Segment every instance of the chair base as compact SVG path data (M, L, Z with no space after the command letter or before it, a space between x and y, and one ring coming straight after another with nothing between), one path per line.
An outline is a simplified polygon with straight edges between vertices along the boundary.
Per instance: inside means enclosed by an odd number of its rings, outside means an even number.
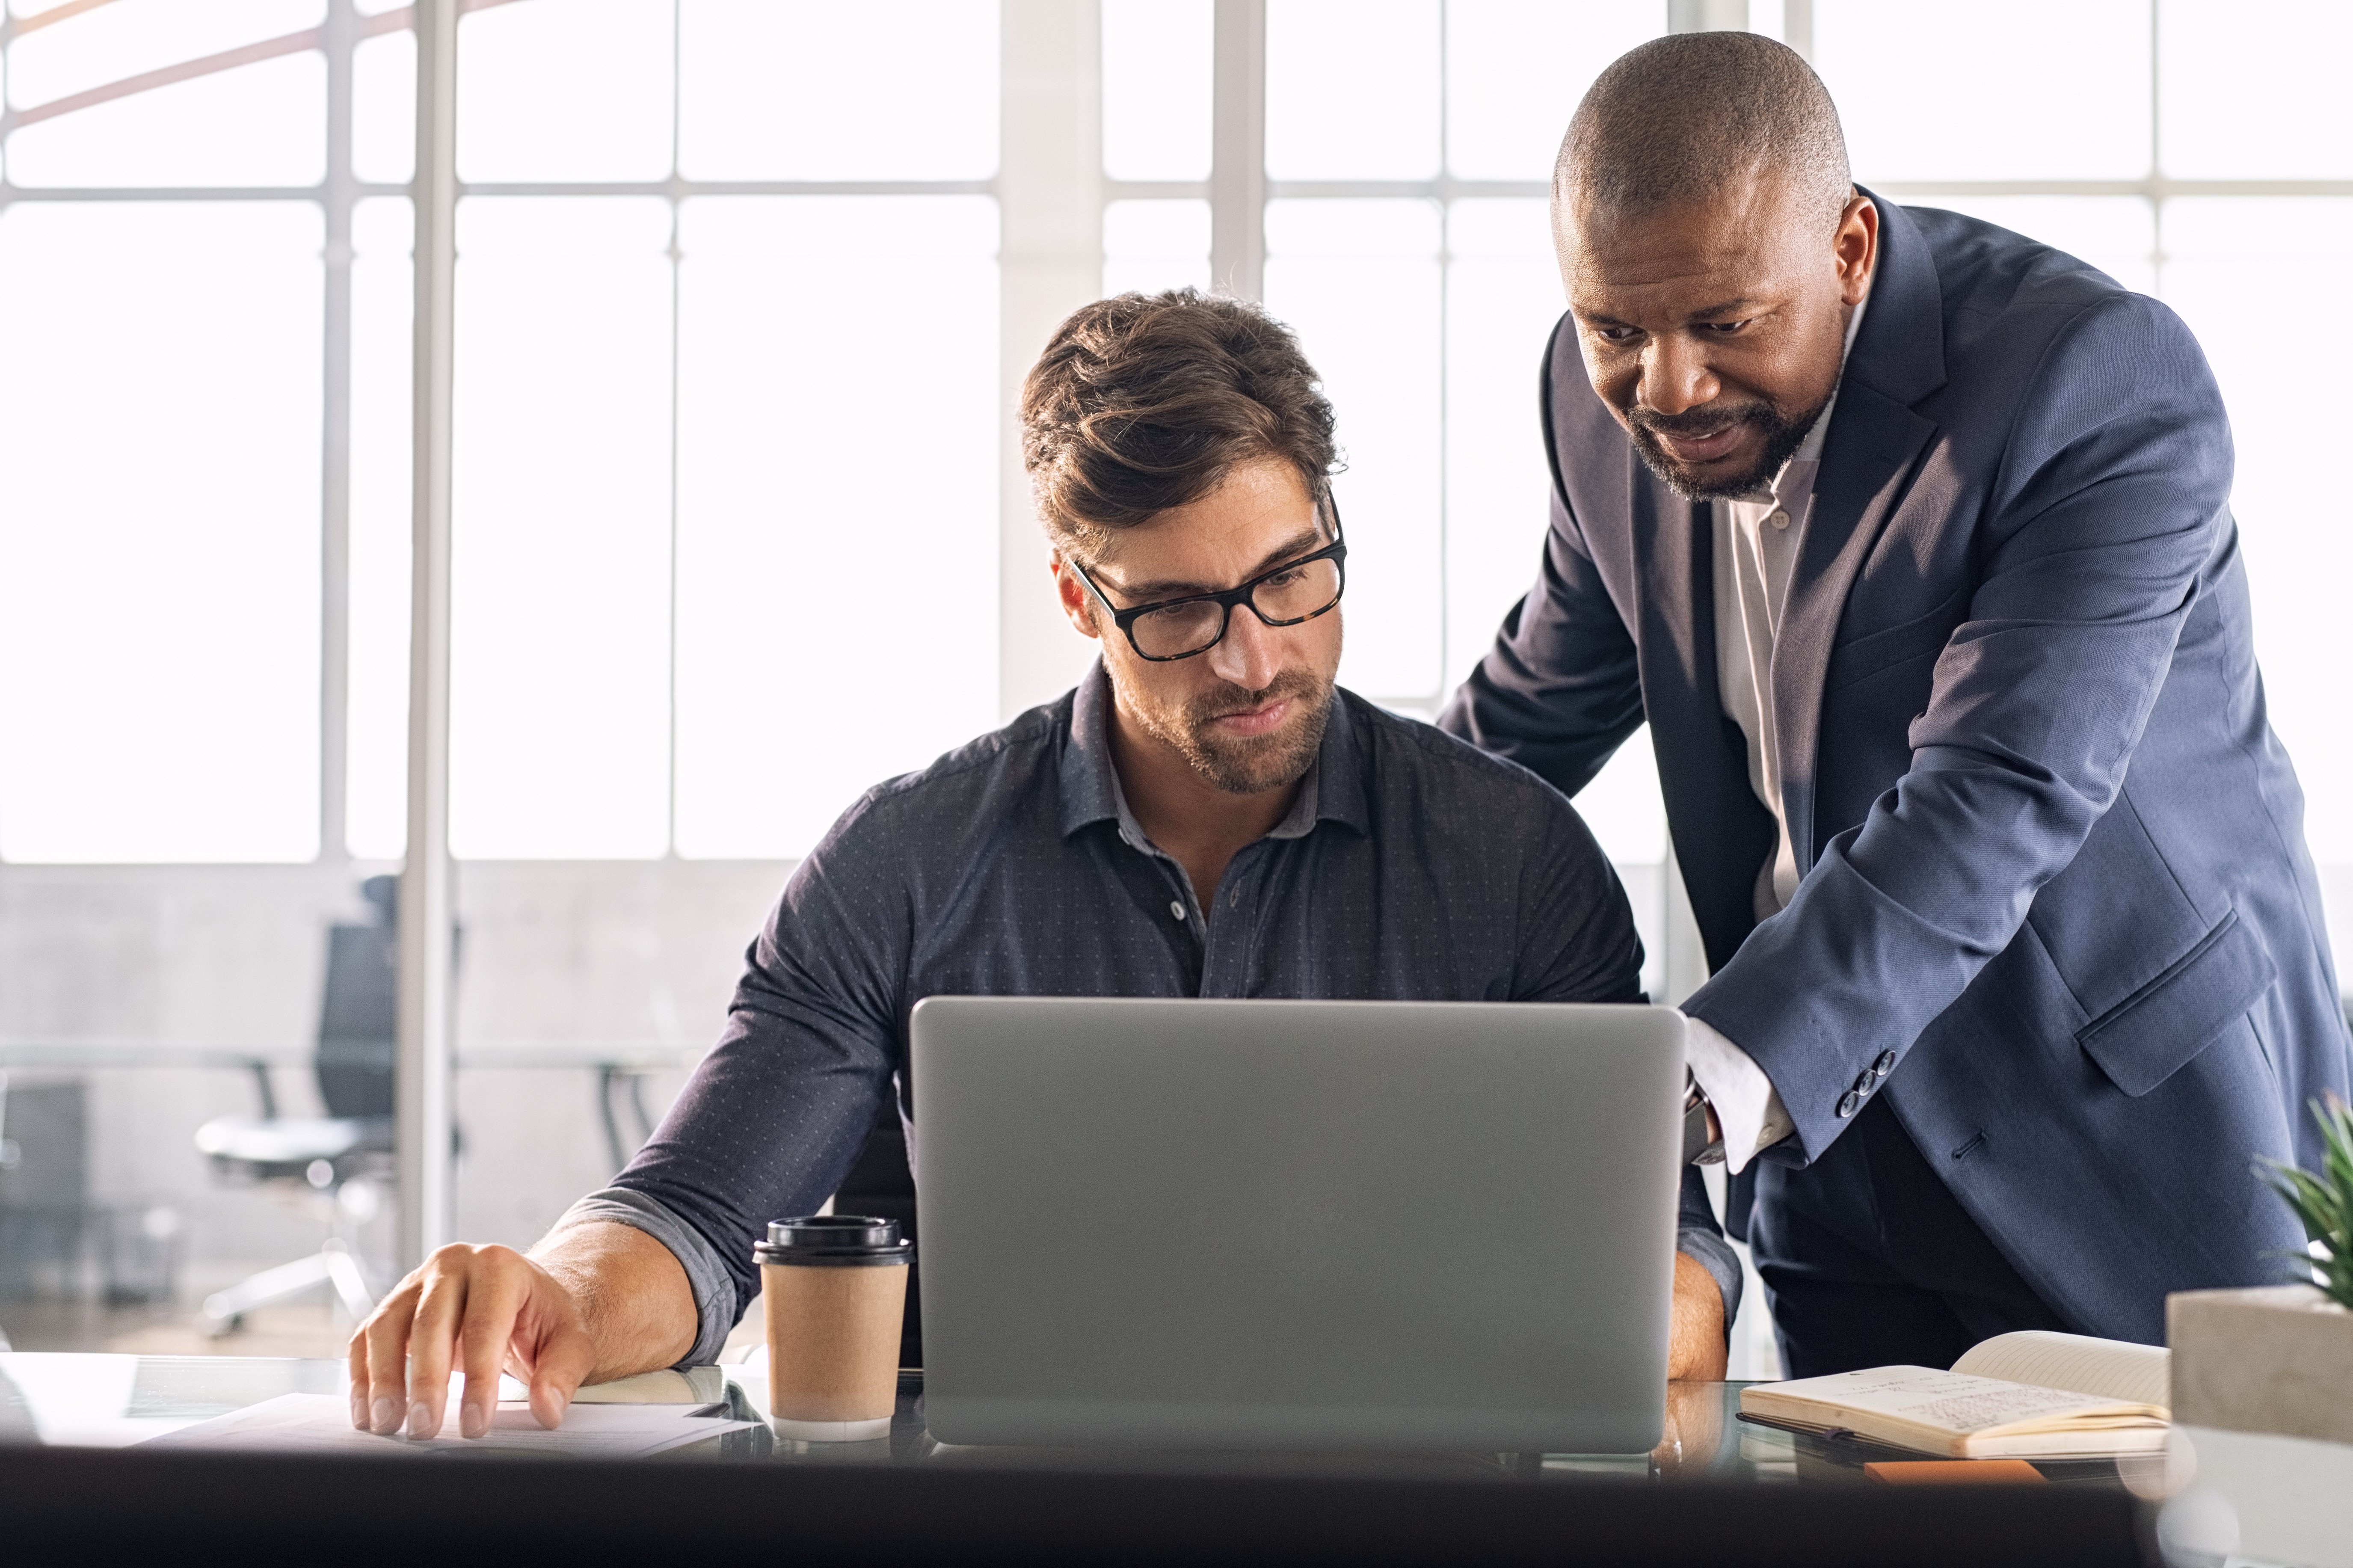
M211 1338L222 1338L238 1330L247 1312L299 1296L322 1284L331 1285L346 1310L356 1321L366 1319L376 1301L355 1258L341 1240L329 1239L317 1253L259 1272L205 1300L201 1317Z

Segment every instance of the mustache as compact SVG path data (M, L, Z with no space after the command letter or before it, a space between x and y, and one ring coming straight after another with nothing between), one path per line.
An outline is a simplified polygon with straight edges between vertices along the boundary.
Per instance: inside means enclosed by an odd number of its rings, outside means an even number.
M1313 698L1322 689L1314 677L1304 671L1292 670L1282 673L1266 688L1254 693L1229 683L1220 683L1221 689L1203 695L1188 705L1187 720L1197 728L1224 717L1256 710L1279 698Z
M1763 403L1754 401L1731 405L1708 405L1671 415L1635 406L1627 411L1628 423L1651 434L1682 437L1696 437L1714 434L1728 426L1746 423L1772 426L1778 422L1771 408Z

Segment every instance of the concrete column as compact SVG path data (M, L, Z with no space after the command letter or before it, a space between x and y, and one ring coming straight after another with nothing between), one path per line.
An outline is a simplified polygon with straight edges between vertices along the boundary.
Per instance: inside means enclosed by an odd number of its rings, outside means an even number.
M1748 0L1668 0L1669 31L1675 33L1699 32L1718 30L1746 31L1748 25Z
M1265 148L1265 0L1216 0L1214 52L1211 279L1216 289L1251 301L1263 298L1263 211L1266 196Z
M1049 556L1020 459L1018 410L1022 380L1055 329L1071 311L1102 295L1101 47L1097 0L1005 0L1002 9L1001 163L997 183L1001 212L1002 458L999 528L999 713L1007 720L1074 685L1092 661L1094 645L1071 630L1056 605L1047 566Z
M1812 58L1813 0L1785 0L1782 41L1810 62Z
M328 91L327 168L322 207L325 219L322 494L320 722L320 861L338 865L348 859L346 821L349 712L349 595L351 218L358 190L352 170L352 37L357 17L350 0L332 0L325 21Z
M417 148L412 194L415 215L415 340L413 393L413 552L406 855L400 888L396 1087L400 1267L412 1268L451 1237L455 1163L452 1142L453 871L448 850L450 552L457 32L460 0L419 0L415 9L417 37Z

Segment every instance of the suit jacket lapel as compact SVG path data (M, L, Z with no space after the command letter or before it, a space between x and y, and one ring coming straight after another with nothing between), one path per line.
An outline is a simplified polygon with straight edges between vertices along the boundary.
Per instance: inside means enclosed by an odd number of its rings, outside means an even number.
M1646 714L1661 760L1660 779L1677 858L1711 966L1726 963L1753 926L1752 891L1757 868L1774 845L1771 819L1749 786L1745 742L1723 710L1718 678L1714 603L1714 535L1708 506L1682 498L1649 472L1626 443L1628 510L1639 574L1638 654Z
M1904 493L1915 463L1938 427L1911 407L1944 384L1942 292L1925 241L1903 209L1874 195L1881 216L1880 252L1872 301L1843 373L1808 518L1804 521L1775 648L1771 680L1783 798L1798 871L1810 870L1817 853L1813 820L1823 684L1841 618L1859 572Z
M1665 693L1671 712L1651 712L1652 722L1689 722L1694 716L1708 718L1720 710L1713 610L1713 537L1703 505L1682 498L1652 476L1637 458L1630 441L1624 448L1635 558L1641 567L1643 626L1638 641L1646 706L1655 708Z
M1841 391L1809 517L1803 526L1775 648L1771 677L1782 793L1797 868L1801 876L1814 862L1813 807L1824 679L1840 621L1857 574L1902 495L1915 458L1936 431L1936 424L1864 387L1848 386Z

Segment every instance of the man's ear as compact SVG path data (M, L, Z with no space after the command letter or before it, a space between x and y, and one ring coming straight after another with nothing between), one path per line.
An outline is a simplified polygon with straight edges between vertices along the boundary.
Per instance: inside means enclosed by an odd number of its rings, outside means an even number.
M1096 607L1092 595L1059 550L1050 557L1049 569L1055 579L1060 605L1075 629L1088 638L1098 638L1100 634L1094 621Z
M1849 306L1859 304L1867 292L1875 264L1880 216L1873 200L1858 192L1850 197L1842 213L1833 246L1841 276L1842 301Z

